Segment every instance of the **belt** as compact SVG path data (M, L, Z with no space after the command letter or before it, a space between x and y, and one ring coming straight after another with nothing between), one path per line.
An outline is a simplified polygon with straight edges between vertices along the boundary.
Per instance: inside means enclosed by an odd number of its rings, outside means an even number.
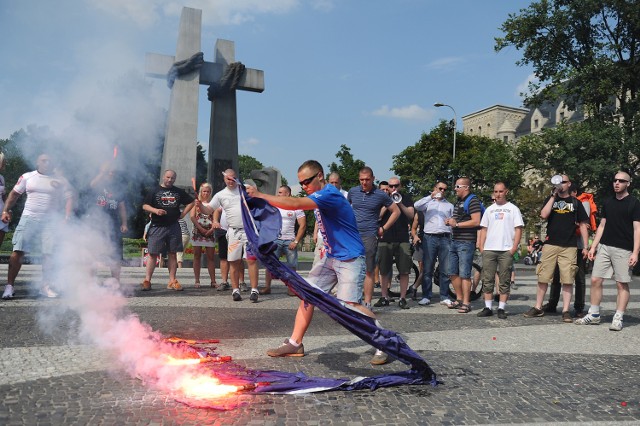
M425 235L433 237L450 237L450 233L426 233Z

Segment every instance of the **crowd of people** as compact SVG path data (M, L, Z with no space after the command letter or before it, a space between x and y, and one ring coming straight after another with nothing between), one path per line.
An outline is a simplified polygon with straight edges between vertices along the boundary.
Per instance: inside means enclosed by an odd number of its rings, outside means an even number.
M484 306L477 314L478 318L494 316L494 301L498 302L496 317L507 320L507 302L515 286L513 261L519 257L524 224L520 209L510 201L508 183L496 181L488 208L473 192L471 178L461 177L455 181L453 203L447 199L448 184L436 181L430 193L414 202L395 175L376 187L373 169L364 166L358 174L360 185L344 191L338 173L325 174L319 162L309 159L298 168L299 184L308 197L292 197L290 186L282 185L275 195L261 193L256 186L246 185L249 196L264 199L277 208L283 221L274 252L293 270L297 269L298 249L307 229L305 210L314 210L316 223L313 235L316 246L313 265L306 280L374 319L373 308L387 307L396 300L399 309L409 309L408 297L416 299L421 307L432 304L434 273L439 273L439 304L463 314L470 314L474 254L481 253ZM594 204L579 200L578 189L565 174L542 204L539 216L547 222L545 242L535 235L527 246L538 280L535 305L524 314L528 319L555 312L562 294L562 321L580 325L599 324L603 279L614 278L618 292L616 311L610 329L620 331L629 298L630 269L637 264L640 247L640 202L628 192L632 177L620 170L613 178L614 196L602 202L600 225L589 222ZM211 286L219 291L231 290L232 301L242 301L241 292L249 292L249 300L254 303L272 291L272 275L266 271L265 286L259 289L258 263L247 240L242 219L242 197L236 171L229 169L223 172L225 187L215 194L210 183L201 184L195 197L175 185L176 171L165 170L160 184L147 191L142 208L151 217L144 236L148 243L149 260L140 290L149 291L159 256L166 256L169 275L168 290L184 290L176 275L185 247L190 241L194 251L193 267L195 287L199 288L204 255ZM65 178L57 174L47 153L37 157L37 169L23 174L6 197L4 178L0 175L1 205L0 243L8 229L13 207L21 196L26 193L26 204L13 236L7 281L2 298L13 299L15 281L26 253L38 246L42 254L43 282L39 293L46 297L57 297L57 292L46 279L51 266L53 222L46 217L53 210L59 210L66 221L73 217L73 192ZM107 220L108 239L117 247L109 261L112 278L119 282L122 257L122 235L128 231L126 205L123 192L115 185L113 163L106 162L91 183L83 199L84 214L97 220ZM303 339L313 315L313 307L301 301L291 336L280 346L268 351L269 356L304 356ZM594 262L591 277L591 305L585 314L585 260ZM409 276L415 259L421 265L417 286L409 286ZM393 292L391 284L394 264L398 271L399 292ZM387 355L377 350L370 363L385 364ZM219 254L222 283L216 281L216 246ZM379 282L381 297L373 304L374 289ZM244 284L245 261L248 270L250 289ZM543 303L550 283L552 283L549 301ZM450 284L456 297L450 299ZM0 167L4 166L4 156L0 155ZM192 226L186 226L187 216Z

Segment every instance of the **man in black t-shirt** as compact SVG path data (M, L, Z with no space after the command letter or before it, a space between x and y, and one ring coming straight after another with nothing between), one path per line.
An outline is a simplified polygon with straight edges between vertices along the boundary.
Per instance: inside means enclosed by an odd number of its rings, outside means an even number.
M538 287L536 302L535 306L525 313L524 317L540 317L545 315L542 305L549 284L553 279L554 272L557 264L560 272L560 283L562 284L563 310L562 318L563 322L573 322L569 311L572 294L572 288L577 268L577 246L576 225L578 225L584 248L581 253L583 257L587 257L588 237L587 225L589 218L581 202L570 195L569 190L571 183L568 175L562 175L562 182L555 187L552 194L545 202L541 212L541 217L547 220L547 239L542 250L542 257L540 263L537 267Z
M617 298L616 311L609 329L613 331L620 331L623 327L623 316L630 298L629 283L631 279L630 269L637 265L640 248L640 202L627 191L631 180L628 173L619 171L615 175L613 183L615 196L605 201L602 210L602 218L599 225L591 248L588 254L590 261L595 258L591 281L591 305L588 315L574 322L579 325L600 324L600 305L603 293L602 286L604 278L614 278L617 284Z
M394 259L399 272L400 292L399 308L404 309L409 309L406 296L411 268L413 263L409 238L409 225L413 219L414 211L413 202L409 195L401 192L401 184L399 178L393 176L388 182L388 192L401 212L398 218L383 234L378 243L377 251L379 262L382 297L373 305L377 307L389 305L389 288L392 274L391 273ZM381 222L388 223L392 213L384 207L384 211ZM398 198L392 197L395 192Z
M147 263L145 280L141 283L143 292L151 289L151 279L155 268L158 255L166 249L168 256L169 284L166 288L178 291L183 290L176 278L177 264L177 251L183 251L181 231L178 220L186 215L193 206L194 198L182 189L174 186L176 178L176 172L172 170L166 170L163 176L163 182L153 190L148 192L144 200L143 209L151 214L151 223L148 235L148 247L150 259ZM180 205L186 206L181 214Z

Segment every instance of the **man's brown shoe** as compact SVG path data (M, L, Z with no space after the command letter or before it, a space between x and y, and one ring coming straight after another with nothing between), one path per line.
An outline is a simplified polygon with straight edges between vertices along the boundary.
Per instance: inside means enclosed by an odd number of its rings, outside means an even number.
M291 344L287 337L282 345L277 348L269 349L266 354L271 357L300 357L304 356L304 347L302 343L297 347Z
M261 288L263 289L259 289L259 294L262 295L266 295L271 294L271 289L269 288Z
M142 291L147 291L151 290L151 285L150 281L146 280L145 280L141 283Z
M176 291L183 291L183 288L177 279L168 283L167 289L172 289Z

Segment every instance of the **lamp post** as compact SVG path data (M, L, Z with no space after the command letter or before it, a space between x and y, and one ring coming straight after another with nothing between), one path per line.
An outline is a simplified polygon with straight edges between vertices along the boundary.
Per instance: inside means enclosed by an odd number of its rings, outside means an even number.
M453 112L454 113L453 132L453 162L455 162L456 154L456 135L457 119L457 115L455 110L452 106L438 102L433 105L436 107L446 107L450 108Z

